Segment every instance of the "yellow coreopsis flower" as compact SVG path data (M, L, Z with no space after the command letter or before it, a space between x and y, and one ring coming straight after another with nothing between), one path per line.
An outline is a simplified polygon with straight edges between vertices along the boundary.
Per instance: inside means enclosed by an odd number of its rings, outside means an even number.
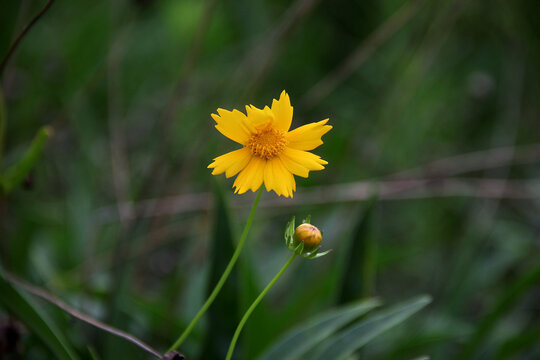
M333 127L327 124L328 119L302 126L289 132L293 115L293 111L288 94L283 90L278 101L274 99L271 108L258 109L252 105L246 107L246 114L236 110L230 111L222 109L217 109L218 115L212 114L213 119L218 123L214 126L225 136L242 145L242 148L218 157L207 167L215 169L211 172L214 176L225 172L227 178L238 175L234 182L235 192L241 194L249 190L256 191L264 183L267 191L274 190L279 196L292 197L297 185L292 174L307 178L310 170L323 170L327 162L320 157L309 152L323 143L321 137Z

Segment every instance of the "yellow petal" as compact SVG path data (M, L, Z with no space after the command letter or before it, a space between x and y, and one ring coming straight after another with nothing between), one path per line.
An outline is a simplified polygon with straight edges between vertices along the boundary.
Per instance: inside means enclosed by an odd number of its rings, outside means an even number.
M255 128L260 130L266 127L274 121L274 115L270 108L267 105L263 110L259 109L252 105L246 107L246 111L248 123Z
M280 156L281 158L285 157L293 161L310 170L322 170L327 163L326 161L320 158L320 157L309 152L286 147Z
M227 179L235 175L240 171L246 167L252 157L252 153L247 147L227 153L214 159L214 162L209 165L208 168L213 168L212 175L217 175L225 172Z
M290 128L293 116L293 108L291 105L289 96L284 90L281 94L279 100L273 100L271 109L274 114L274 122L276 127L280 130L287 132Z
M284 177L284 181L288 191L289 197L293 198L293 192L296 191L296 183L293 174L286 169L282 162L281 161L281 166L280 168Z
M272 164L273 160L272 158L271 160L267 161L267 163L264 172L264 183L265 187L268 192L274 190L279 197L281 193L281 192L277 185L277 181L275 177Z
M315 123L311 123L300 127L287 133L286 137L288 141L288 146L300 150L310 150L314 149L323 143L321 137L330 130L333 128L329 125L325 125L329 119L326 119Z
M235 193L243 194L248 190L256 191L261 185L263 181L264 173L264 169L266 164L266 160L256 156L252 156L250 161L247 165L239 174L235 180L233 185L236 189L235 188Z
M309 169L304 166L293 158L292 158L285 153L283 151L279 156L283 164L289 172L293 173L292 174L307 178L309 174Z
M279 196L283 195L286 197L293 197L293 192L296 188L294 178L290 172L286 169L279 157L275 157L267 161L264 173L264 180L265 186L268 191L274 190Z
M214 127L225 136L243 145L245 144L250 136L256 130L251 126L249 125L246 115L237 110L230 111L223 109L218 109L217 111L219 115L211 114L212 118L216 121L217 125Z

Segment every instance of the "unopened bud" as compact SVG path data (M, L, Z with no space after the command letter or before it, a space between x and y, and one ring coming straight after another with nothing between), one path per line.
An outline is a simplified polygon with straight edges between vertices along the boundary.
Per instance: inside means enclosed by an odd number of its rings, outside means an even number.
M330 250L320 252L321 248L320 246L322 239L322 232L316 227L310 224L311 218L309 215L303 222L302 224L295 228L295 218L293 217L285 229L285 242L290 251L305 258L312 259L324 256L330 252Z
M304 242L304 249L307 251L313 250L319 246L322 240L322 235L319 229L313 225L307 223L303 223L296 228L294 234L294 239L297 243Z

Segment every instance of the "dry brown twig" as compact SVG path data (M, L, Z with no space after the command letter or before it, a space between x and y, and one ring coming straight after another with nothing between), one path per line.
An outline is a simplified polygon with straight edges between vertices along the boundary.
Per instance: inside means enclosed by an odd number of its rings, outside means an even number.
M40 288L30 284L22 280L7 272L5 272L6 278L14 285L25 290L34 295L41 298L54 305L75 318L102 330L126 340L134 344L159 359L165 358L164 356L143 341L128 333L108 325L85 314L73 308L54 295Z
M162 183L166 177L165 160L168 156L165 156L172 135L171 128L174 119L179 116L179 112L181 101L185 94L189 86L193 70L197 63L207 33L210 27L214 13L219 3L219 0L206 0L203 12L199 20L198 26L190 46L179 74L172 87L170 97L164 106L164 110L160 115L160 119L157 123L160 129L159 135L160 139L157 154L144 175L140 189L141 194L148 192L151 189L164 187ZM189 152L184 158L185 162L179 171L182 175L184 168L187 168L192 157ZM191 151L195 151L200 145L195 145ZM118 211L123 211L119 207ZM138 218L136 213L134 218Z
M370 58L372 54L402 28L418 11L423 0L408 1L398 9L394 14L371 33L364 41L360 43L350 55L339 65L325 77L313 86L300 101L300 107L307 109L311 108L332 92Z
M505 186L497 179L450 178L461 174L507 166L532 164L540 161L540 144L532 144L527 146L497 148L438 159L423 166L392 174L379 181L366 181L317 187L298 192L292 200L267 200L261 202L261 207L279 207L359 201L365 200L377 195L380 200L392 200L415 199L442 196L461 196L487 198L529 199L538 197L536 180L510 180ZM122 204L118 206L135 206L135 212L142 217L157 217L189 212L206 211L211 207L211 193L199 193L145 200L136 203ZM96 223L101 224L117 221L117 206L107 206L96 210ZM237 208L248 206L244 201L232 203ZM494 189L501 190L500 196L496 196Z
M523 165L537 163L540 159L540 144L533 144L521 146L510 146L462 154L436 160L431 162L426 165L410 169L393 174L390 179L403 179L419 177L448 177L466 173L491 169L511 165Z
M318 4L321 0L297 0L289 6L279 22L261 39L257 41L259 45L250 50L241 62L234 76L235 79L245 78L249 82L245 86L245 90L241 98L245 98L247 94L251 94L256 90L258 85L264 77L279 52L280 45L292 31ZM234 80L233 83L237 83L240 80Z
M380 181L365 181L316 187L297 192L293 199L274 198L260 202L260 208L289 207L363 201L375 196L382 201L432 198L437 197L472 197L490 199L532 199L540 197L540 180L519 180L460 178L428 178L422 179ZM174 215L181 213L207 211L210 207L212 197L210 193L198 193L142 201L135 204L136 210L143 217L157 217ZM115 217L116 210L109 206L99 209L97 215L100 224L118 221ZM239 209L249 208L249 201L234 201L232 207ZM134 206L130 203L119 206Z
M26 25L10 47L6 55L0 64L0 75L2 74L9 60L24 37L28 32L35 24L49 9L54 2L54 0L49 0L36 16Z
M122 73L122 68L120 64L124 55L125 40L129 37L129 26L127 26L118 33L119 34L115 40L111 42L109 52L107 58L107 94L108 112L109 140L111 163L111 171L113 186L117 202L122 203L127 202L129 198L130 178L129 160L127 150L127 145L125 136L126 130L122 123L123 113L123 101L121 81ZM120 219L133 218L133 209L128 207L124 207L120 209ZM124 229L128 228L129 224L122 220L122 225Z

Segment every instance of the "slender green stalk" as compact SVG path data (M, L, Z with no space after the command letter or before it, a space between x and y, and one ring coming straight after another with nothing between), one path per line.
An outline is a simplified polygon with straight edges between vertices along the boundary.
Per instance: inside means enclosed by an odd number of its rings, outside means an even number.
M261 187L258 192L254 201L252 208L236 249L224 272L210 295L202 307L188 326L172 346L169 350L170 351L177 349L189 335L193 328L211 305L219 293L231 272L241 252L251 226L254 216L257 207L264 187Z
M38 131L22 158L16 163L10 167L2 174L1 185L5 193L9 193L23 181L35 165L43 153L46 143L53 134L52 128L48 126L43 126Z
M259 295L251 305L246 312L239 323L230 344L226 358L226 360L230 360L234 351L235 346L241 332L241 331L251 314L270 289L277 281L282 275L292 262L297 255L298 254L294 253L287 262L276 275L272 280Z
M10 47L7 54L3 59L0 64L0 75L2 74L9 60L15 51L19 44L26 34L34 25L48 10L54 1L55 0L49 0L42 9L25 27L22 31L17 37L14 42Z
M6 118L5 107L2 90L0 88L0 165L1 165L3 154L4 136L6 124ZM0 168L0 173L1 171L1 166Z

